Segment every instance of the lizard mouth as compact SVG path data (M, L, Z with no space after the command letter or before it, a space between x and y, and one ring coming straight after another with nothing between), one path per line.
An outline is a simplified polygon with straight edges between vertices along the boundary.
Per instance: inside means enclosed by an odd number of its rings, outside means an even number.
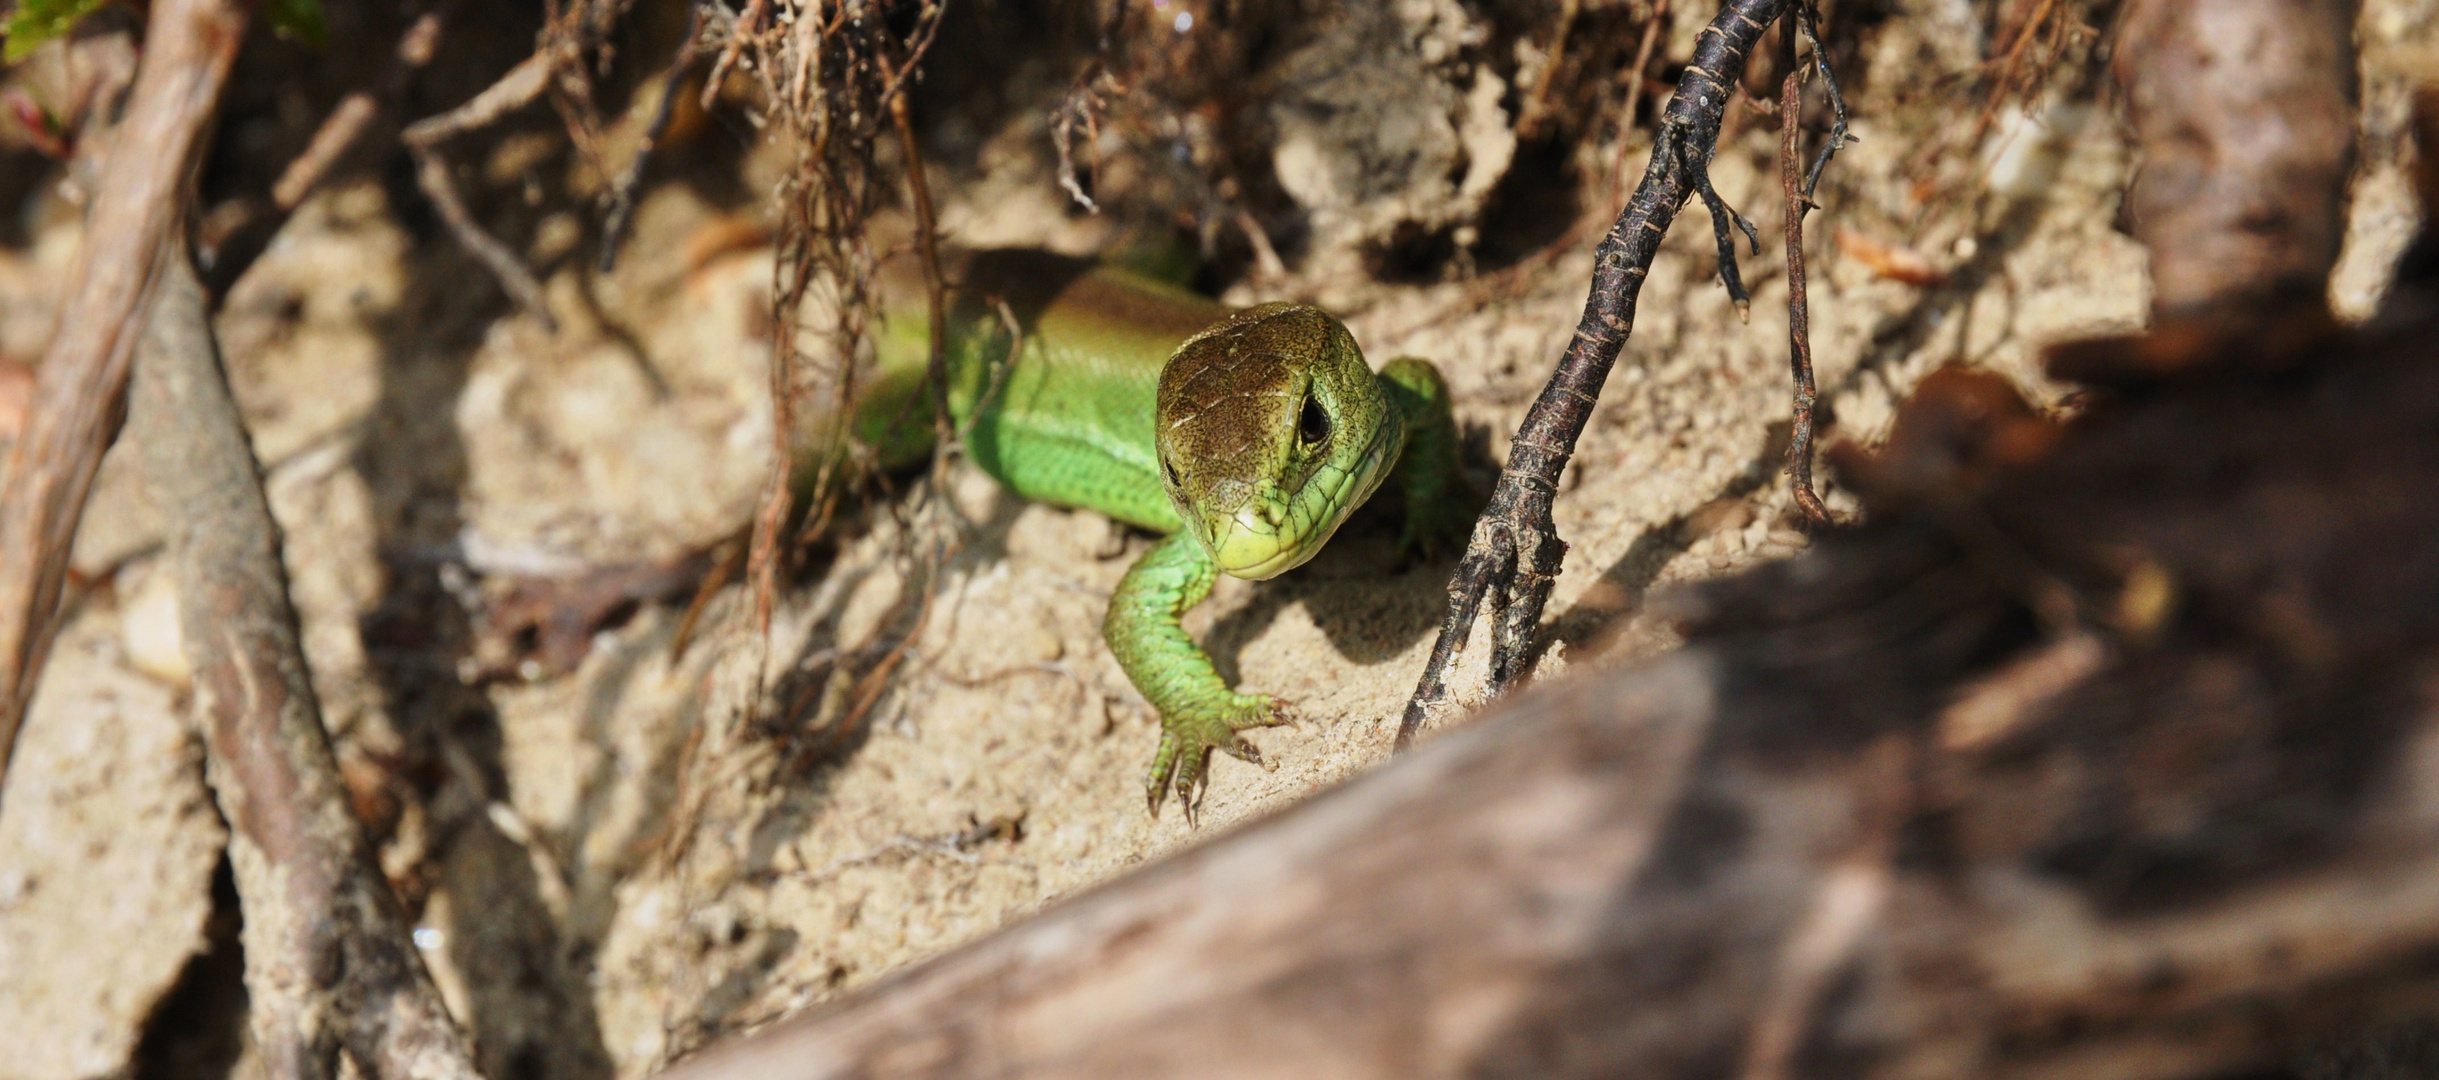
M1203 537L1217 567L1230 576L1253 580L1267 580L1303 564L1316 554L1335 527L1335 522L1326 523L1328 531L1315 538L1309 528L1298 528L1292 505L1247 505L1229 517L1206 521Z
M1324 462L1290 494L1266 481L1231 513L1186 513L1220 571L1233 577L1263 581L1300 566L1317 554L1388 471L1381 452L1388 436L1385 431L1374 435L1365 449L1349 463Z

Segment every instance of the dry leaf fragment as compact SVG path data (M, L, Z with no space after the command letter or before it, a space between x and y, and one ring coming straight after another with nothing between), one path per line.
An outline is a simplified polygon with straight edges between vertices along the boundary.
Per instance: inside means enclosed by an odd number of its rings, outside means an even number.
M1834 230L1834 242L1842 253L1859 261L1879 277L1917 286L1937 285L1946 281L1946 273L1933 265L1928 258L1910 249L1885 243L1865 233L1843 226Z

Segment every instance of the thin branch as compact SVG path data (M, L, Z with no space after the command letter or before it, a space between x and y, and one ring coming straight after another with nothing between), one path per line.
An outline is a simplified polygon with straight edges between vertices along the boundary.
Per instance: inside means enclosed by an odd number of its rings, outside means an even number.
M456 240L488 268L514 299L548 331L557 331L540 284L516 254L482 229L473 219L455 187L447 160L438 153L438 144L456 134L481 128L541 97L548 89L552 67L548 53L536 52L470 101L451 111L413 123L401 135L416 162L418 184L437 209Z
M745 530L739 530L717 544L714 549L717 553L708 572L703 576L671 635L669 647L670 665L674 668L684 660L702 616L715 596L733 580L743 568Z
M1561 0L1557 26L1542 67L1520 110L1515 130L1519 137L1528 139L1537 136L1552 114L1548 99L1560 69L1564 66L1565 52L1571 32L1579 14L1581 0Z
M1100 115L1105 106L1104 87L1121 94L1127 89L1111 73L1112 53L1121 37L1129 5L1122 2L1109 4L1099 30L1097 54L1079 74L1052 117L1051 136L1057 159L1057 180L1062 189L1087 212L1098 213L1099 207L1080 181L1071 149L1077 128L1083 129L1085 149L1091 155L1092 175L1097 179L1101 168L1100 141Z
M785 328L777 337L768 377L773 398L774 445L772 466L759 500L747 547L747 576L754 598L752 609L757 640L767 641L776 608L786 522L794 506L792 429L794 392L792 328ZM827 460L822 467L825 472L832 466Z
M33 405L12 450L5 491L0 493L0 772L5 766L54 633L72 542L101 457L118 432L139 327L154 284L157 262L190 200L187 189L245 26L248 6L229 0L158 0L151 9L144 53L115 141L127 151L108 156L54 335L40 367Z
M707 110L715 105L720 85L737 59L747 37L761 20L768 5L768 0L750 0L748 6L729 28L727 43L711 68L699 101L701 106Z
M413 148L418 184L436 208L455 239L480 261L527 313L538 321L547 332L556 332L557 324L550 312L541 284L515 252L479 226L455 189L448 162L432 149Z
M373 92L358 91L345 96L312 137L306 150L290 163L273 187L273 202L282 212L292 211L321 183L341 156L358 142L379 111L380 102ZM397 63L379 96L393 98L402 93L412 72L428 64L435 52L442 21L436 13L426 13L407 29L396 50Z
M1018 357L1023 356L1026 345L1025 331L1013 309L1003 298L993 295L990 299L1010 342L1003 356L993 367L989 381L963 424L959 425L956 435L961 446L971 435L971 431L1003 390Z
M906 59L893 66L884 53L875 55L885 79L881 94L882 99L893 103L904 96L911 81L919 74L921 62L936 39L947 0L932 0L924 6L923 17L906 43Z
M1832 159L1847 143L1861 140L1850 133L1850 114L1827 57L1827 48L1820 35L1817 0L1803 0L1796 12L1807 40L1812 48L1813 68L1820 74L1831 113L1831 129L1806 174L1802 193L1809 204L1814 195L1821 176Z
M231 831L230 853L243 910L250 1021L255 1044L273 1080L327 1080L338 1075L342 1049L374 1080L478 1080L467 1041L450 1018L409 937L409 927L354 816L330 748L301 649L276 533L251 447L229 390L212 335L205 293L186 259L168 256L135 376L131 425L153 499L170 522L182 635L195 675L194 709L205 732L208 777Z
M433 146L451 137L483 128L538 99L547 88L550 66L547 56L536 54L522 61L491 85L455 109L416 121L402 132L402 139L411 146Z
M1233 220L1248 242L1254 257L1255 276L1259 280L1278 280L1286 275L1286 268L1267 232L1256 218L1240 207L1231 206L1230 211Z
M934 410L933 492L938 492L944 483L946 455L953 449L957 435L948 400L947 337L944 279L940 261L937 224L920 147L913 128L906 93L888 93L887 102L895 132L905 159L905 176L916 220L918 253L923 272L926 294L928 335L927 374ZM883 74L892 87L899 86L903 72L892 67L885 56L881 59ZM910 67L920 55L907 61Z
M296 209L325 181L353 149L364 144L386 110L394 110L408 88L414 73L428 64L435 54L442 21L438 13L426 12L407 28L396 45L395 62L373 90L361 90L345 95L317 129L304 150L288 164L271 189L269 204L250 203L246 217L215 240L203 271L205 288L215 299L222 298L267 247Z
M851 687L845 711L791 755L791 771L799 772L861 737L874 707L891 684L892 677L925 633L936 597L927 580L916 598L916 615L910 627L884 650L878 662L860 676ZM787 718L790 727L802 719L807 707L801 705ZM931 564L936 568L941 553L934 550Z
M1768 25L1784 13L1790 0L1730 0L1698 36L1695 53L1664 113L1647 170L1628 206L1595 250L1593 281L1576 333L1512 441L1509 459L1450 585L1450 602L1426 666L1401 720L1394 745L1407 747L1428 714L1446 701L1448 672L1462 651L1486 601L1494 624L1490 662L1490 688L1497 693L1523 675L1541 613L1563 563L1566 546L1557 535L1552 509L1559 479L1633 324L1637 296L1662 238L1687 199L1700 192L1713 217L1723 283L1742 306L1730 225L1752 230L1712 192L1707 170L1726 108L1747 59Z
M1793 383L1792 430L1787 456L1792 498L1809 526L1827 525L1829 516L1813 486L1812 469L1816 390L1809 339L1806 267L1803 246L1803 218L1812 205L1807 188L1798 182L1803 164L1799 149L1803 70L1796 62L1797 23L1804 16L1799 6L1786 14L1781 31L1783 80L1780 103L1780 169L1785 200L1784 219L1791 366ZM1833 143L1841 136L1833 132Z
M632 219L637 194L652 155L672 120L685 73L691 68L697 56L702 29L700 6L690 6L688 27L682 44L668 67L656 110L628 167L615 184L610 209L606 219L598 267L605 274L615 269L618 252Z
M284 212L295 209L328 172L340 156L356 142L377 113L377 105L371 92L357 91L345 96L317 130L305 149L283 172L274 185L272 195L274 205Z
M1994 62L1999 76L1965 144L1969 151L1979 149L1995 121L2000 107L2016 95L2010 92L2018 83L2026 48L2039 35L2038 31L2057 6L2057 0L2039 0L2038 4L2023 20L2002 59Z
M936 36L942 3L926 0L916 13L917 23L902 40L879 24L851 18L850 6L834 5L825 23L809 10L788 34L747 40L748 29L760 7L751 8L730 39L755 46L752 69L798 151L795 169L779 188L783 225L773 272L774 313L784 330L773 338L774 468L756 516L746 572L754 594L753 615L766 638L781 565L790 545L780 531L793 507L796 377L800 323L816 281L825 281L838 363L834 402L811 445L850 449L850 453L823 453L809 489L807 521L796 542L799 547L826 526L844 486L865 474L851 452L857 394L856 356L869 318L873 259L863 228L883 189L870 150Z

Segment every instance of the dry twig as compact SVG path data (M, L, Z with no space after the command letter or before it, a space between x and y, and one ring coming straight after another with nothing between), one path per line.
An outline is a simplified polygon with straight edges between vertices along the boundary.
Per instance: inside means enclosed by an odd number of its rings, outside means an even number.
M273 202L282 212L293 211L329 173L341 156L358 143L380 110L381 98L394 98L404 91L410 73L428 64L436 51L441 22L439 15L427 12L406 30L396 50L397 63L378 95L371 91L356 91L345 96L314 134L306 150L290 163L273 187Z
M183 641L195 673L194 708L205 732L208 778L231 829L230 854L243 907L250 1020L255 1044L273 1080L325 1080L337 1076L342 1049L374 1080L479 1080L466 1039L450 1018L411 941L407 924L349 805L325 732L300 645L276 533L251 447L225 380L209 321L206 294L182 255L167 256L134 381L132 423L152 496L170 523Z
M1560 12L1544 64L1522 106L1514 126L1519 137L1527 139L1537 137L1547 124L1552 114L1550 95L1560 70L1564 65L1567 44L1580 10L1580 0L1561 0ZM1623 122L1631 124L1631 110Z
M268 203L250 200L239 220L213 237L203 273L206 291L217 299L223 297L283 227L294 211L325 181L353 149L366 143L386 109L393 109L408 88L415 72L429 63L436 51L442 20L437 13L425 13L407 28L397 44L394 63L373 89L356 91L344 96L272 186Z
M485 127L547 95L566 123L568 138L582 159L600 175L609 176L600 147L586 58L598 50L600 63L607 66L609 51L603 42L628 0L586 0L560 14L554 6L537 50L489 87L455 110L410 124L401 137L416 160L418 183L458 242L486 266L522 308L548 331L557 330L541 285L521 257L478 225L455 186L449 163L437 150L440 143L455 135ZM613 206L603 258L606 267L624 230L633 187L673 107L673 86L664 93L654 125L632 167L635 177L618 181L620 204ZM687 39L670 74L673 79L690 63L700 20L690 19Z
M1780 165L1785 202L1784 222L1793 397L1791 438L1787 454L1792 499L1809 525L1826 525L1830 518L1814 488L1812 473L1816 390L1809 339L1807 283L1803 245L1803 218L1812 205L1809 188L1799 183L1802 161L1799 149L1803 70L1797 63L1796 46L1798 12L1791 10L1782 21L1782 67L1785 72L1780 100Z
M906 93L890 94L887 106L904 160L905 177L916 220L916 244L924 279L928 332L926 374L931 391L935 437L931 491L936 494L945 482L945 457L955 448L957 434L950 412L948 393L946 302L936 219L920 146L914 130ZM884 55L880 66L892 84L898 83L899 75Z
M631 222L637 195L653 153L671 123L686 74L692 67L697 55L702 31L701 7L690 6L688 23L684 39L667 69L655 112L629 165L614 184L609 213L605 220L598 265L601 272L608 273L615 268L618 251Z
M1085 148L1091 156L1092 173L1097 179L1101 169L1100 142L1100 122L1111 95L1124 94L1128 89L1111 70L1113 50L1117 47L1128 10L1126 3L1115 3L1108 6L1099 29L1097 54L1080 72L1051 119L1052 144L1057 157L1057 182L1076 204L1095 214L1100 208L1079 180L1073 150L1076 132L1081 128Z
M455 134L483 127L541 97L549 87L552 64L550 54L538 51L468 102L451 111L412 123L401 136L416 161L418 183L458 242L486 266L521 306L549 332L557 329L541 286L520 257L477 225L457 191L447 160L438 153L438 144Z
M115 142L131 152L111 154L88 217L85 246L79 253L22 433L12 448L5 492L0 494L0 771L4 768L53 636L72 543L96 471L123 418L127 378L158 263L190 200L186 190L247 22L246 6L229 0L158 0L150 12L144 55Z
M1662 119L1646 172L1628 206L1595 249L1593 279L1582 315L1565 353L1512 440L1509 458L1449 587L1449 604L1423 673L1401 719L1395 745L1407 746L1427 716L1447 699L1447 678L1487 601L1493 621L1489 685L1496 694L1522 676L1529 661L1539 620L1567 550L1557 534L1552 508L1561 475L1632 326L1637 297L1662 238L1687 200L1699 194L1711 216L1721 281L1742 315L1748 299L1738 273L1731 225L1758 248L1755 231L1713 191L1708 170L1726 110L1751 52L1770 23L1807 0L1729 0L1704 31ZM1823 164L1843 135L1842 122L1823 148ZM1816 40L1816 63L1827 64Z
M749 0L748 5L730 26L728 40L709 72L698 103L707 111L715 104L721 84L740 54L749 34L759 25L768 6L768 0Z
M1986 65L1996 71L1996 83L1991 90L1966 142L1967 147L1979 147L1995 122L1999 109L2010 100L2029 100L2037 88L2042 72L2048 70L2048 63L2034 65L2030 74L2026 72L2026 47L2048 28L2053 14L2058 12L2058 0L2038 0L2037 4L2018 26L2015 34L2001 56ZM2063 35L2063 29L2053 33L2053 40ZM2050 59L2054 61L2056 55L2053 49Z
M785 133L799 148L796 167L781 187L782 228L774 268L774 311L781 330L774 335L770 376L774 413L774 467L756 514L747 567L757 631L767 631L775 607L780 565L788 549L784 532L796 496L794 461L800 327L817 284L823 287L838 364L834 379L837 406L825 420L828 430L810 435L813 446L848 447L857 393L853 361L868 325L874 258L863 229L883 191L870 151L881 127L917 72L938 30L942 5L926 0L904 39L876 20L849 20L843 7L825 21L818 8L781 4L794 33L776 36L750 34L758 4L731 31L730 50L753 49L751 66ZM824 454L810 488L814 522L827 523L829 509L853 474L844 454ZM728 62L725 55L715 66L715 79ZM798 546L811 538L800 532Z

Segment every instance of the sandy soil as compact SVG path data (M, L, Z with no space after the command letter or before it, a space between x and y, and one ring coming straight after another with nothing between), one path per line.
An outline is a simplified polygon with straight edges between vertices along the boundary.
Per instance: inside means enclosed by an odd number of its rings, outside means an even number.
M964 465L950 482L952 518L866 509L783 603L766 644L733 585L714 601L684 656L672 654L680 605L647 604L563 676L467 683L476 630L465 608L511 577L672 558L730 536L747 518L771 456L769 248L749 242L773 163L748 157L728 185L671 182L652 189L620 271L590 274L565 211L535 215L520 238L548 278L557 335L516 313L397 190L363 180L316 197L230 297L220 328L282 524L315 680L352 782L390 812L385 861L422 912L418 938L497 1077L631 1077L711 1038L828 998L1382 761L1438 617L1447 562L1390 571L1395 520L1367 511L1308 567L1268 584L1228 580L1187 622L1236 684L1293 701L1302 722L1256 735L1271 769L1218 759L1201 828L1142 810L1155 721L1098 640L1105 597L1146 542L1089 514L1016 503ZM196 1001L235 994L227 944L211 882L220 833L179 708L179 668L157 579L158 529L125 462L112 461L78 547L82 591L0 804L0 1045L56 1048L0 1059L4 1080L226 1072L238 1047ZM1832 438L1872 439L1915 379L1948 362L1999 370L2052 403L2037 366L2045 342L2137 329L2147 308L2145 254L2111 225L2132 161L2091 80L2062 77L2039 109L1998 118L1970 201L1926 199L1913 183L1928 133L1960 120L1938 82L1980 55L1964 3L1907 0L1867 38L1866 71L1849 73L1861 142L1837 161L1810 229L1814 342ZM1787 403L1774 132L1749 124L1718 155L1717 187L1763 229L1751 323L1740 324L1713 276L1706 217L1690 208L1648 279L1635 332L1571 467L1557 514L1571 549L1539 672L1669 647L1668 630L1636 619L1650 591L1797 550L1776 458ZM1355 252L1378 223L1341 214L1289 277L1233 287L1230 302L1307 297L1340 309L1369 356L1426 355L1448 373L1483 481L1578 316L1590 267L1587 242L1490 279L1388 285L1363 275ZM2365 164L2336 303L2365 313L2418 213L2403 177L2405 76L2429 57L2439 16L2426 0L2375 0L2366 11ZM1110 229L1061 207L1035 109L980 139L973 166L942 178L943 217L957 241L1092 250ZM76 224L54 207L27 247L0 248L0 357L32 358ZM1500 126L1480 123L1477 86L1450 90L1446 152L1504 172ZM1881 278L1832 238L1842 228L1926 255L1946 281L1922 287ZM502 186L568 163L511 137L479 169ZM1463 36L1468 10L1451 3L1408 16L1414 47ZM1494 176L1450 180L1415 215L1485 198ZM1358 199L1302 174L1283 159L1282 182L1302 199ZM803 736L861 712L863 732L834 744ZM951 551L927 578L911 552L930 542Z

